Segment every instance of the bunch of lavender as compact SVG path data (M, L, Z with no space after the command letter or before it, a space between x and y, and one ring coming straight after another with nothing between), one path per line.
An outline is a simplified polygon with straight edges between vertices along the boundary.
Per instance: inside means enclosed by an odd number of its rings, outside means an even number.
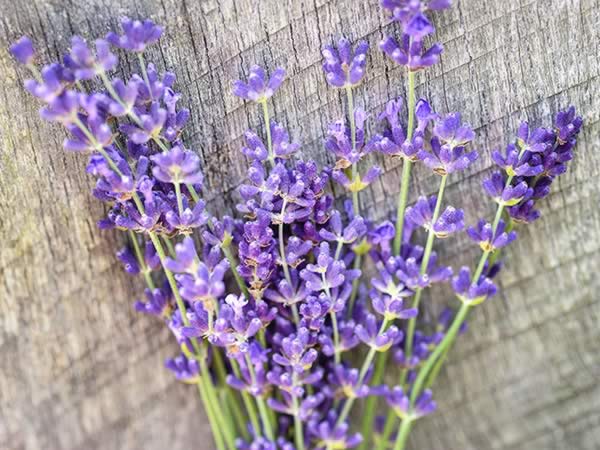
M465 266L456 273L438 259L433 243L465 229L463 210L444 205L444 191L449 175L468 169L479 154L470 148L475 135L457 113L438 115L424 99L415 101L415 72L437 63L443 47L438 43L427 48L423 42L435 29L425 13L450 7L450 0L382 0L403 32L400 41L387 37L379 47L397 63L408 67L408 121L403 127L401 100L390 101L381 115L382 133L367 138L365 110L354 106L353 88L365 78L368 44L343 40L323 50L325 79L331 86L346 90L348 116L330 124L324 147L336 156L335 166L320 169L314 161L300 159L286 127L270 118L269 102L286 78L283 67L268 74L258 66L252 67L245 81L234 82L233 94L260 107L264 129L246 132L242 153L249 159L247 179L239 189L241 219L212 216L200 196L204 184L198 156L186 148L181 135L190 113L177 105L181 95L174 90L175 75L160 73L143 59L145 48L160 39L162 29L152 22L122 19L123 34L110 33L91 48L83 38L73 36L71 50L61 61L37 69L32 41L23 37L10 48L14 57L30 69L33 77L24 87L42 102L41 117L62 124L69 133L64 149L90 154L87 171L98 179L93 194L108 205L108 215L98 222L100 228L127 231L129 244L116 254L128 273L142 275L147 286L144 300L135 301L135 309L163 320L177 341L182 353L164 363L177 379L197 387L219 449L336 449L373 446L386 449L392 437L395 449L403 449L414 422L437 408L429 389L472 308L497 293L493 279L500 269L500 250L516 239L515 224L532 222L540 215L535 203L548 194L552 181L566 170L582 123L573 108L558 114L554 128L531 130L526 123L519 128L516 142L492 156L500 168L484 182L484 190L499 206L491 223L484 219L465 231L483 250L474 272ZM359 194L381 173L378 167L366 167L365 156L372 152L401 157L404 166L396 220L375 223L360 215ZM443 312L436 330L417 330L421 296L432 284L450 282L461 307ZM441 178L438 195L420 198L409 208L407 202L411 164L422 162ZM118 63L115 48L136 55L140 72L123 81L110 74ZM350 192L342 210L336 209L327 187L332 179ZM401 369L395 386L382 383L389 354ZM352 430L349 420L356 401L366 403L360 432ZM378 398L390 405L388 417L374 417ZM414 231L422 226L428 234L424 245L418 245ZM376 276L362 276L367 261L375 267Z

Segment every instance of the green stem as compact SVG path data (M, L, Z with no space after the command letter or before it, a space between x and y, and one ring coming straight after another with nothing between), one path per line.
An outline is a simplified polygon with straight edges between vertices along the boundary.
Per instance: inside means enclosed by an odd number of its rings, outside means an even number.
M250 299L250 295L247 287L244 281L240 275L237 270L237 261L230 248L228 244L227 246L222 246L223 252L230 265L230 269L239 288L242 293L246 299Z
M348 317L351 317L358 292L358 289L360 282L359 278L353 279L351 295L349 301L348 313ZM354 258L353 269L355 270L360 269L362 262L362 255L358 254Z
M146 283L151 290L155 290L155 285L152 279L150 272L151 272L145 262L145 259L142 252L136 237L135 233L131 230L129 230L129 235L131 240L133 244L135 255L146 282Z
M347 86L346 89L348 108L348 112L350 124L351 137L352 147L352 151L356 153L356 147L357 143L356 136L356 124L354 112L354 101L353 97L352 86ZM352 195L353 208L355 216L360 214L358 195L358 191L353 191ZM351 182L354 183L357 181L358 173L358 168L356 163L353 163L351 167Z
M218 450L225 450L225 447L222 436L215 418L212 406L209 402L204 383L201 377L196 384L197 384L198 391L200 396L212 430L216 446Z
M263 112L263 116L267 141L268 159L272 167L275 167L275 161L273 152L272 139L270 125L270 120L268 106L268 100L265 99L261 101Z
M332 324L333 333L334 341L334 359L336 364L339 364L341 361L341 356L339 350L339 334L338 323L337 319L336 312L330 310L330 317ZM321 275L324 290L328 298L331 299L331 294L327 280L324 272L322 272Z
M271 422L270 421L270 417L263 398L260 394L255 397L256 401L263 426L264 431L266 436L269 440L274 441L274 434ZM253 365L247 352L245 356L248 368L251 378L253 384L256 384L256 376Z
M263 434L261 432L260 423L258 418L258 414L252 398L248 392L242 390L242 398L252 426L255 431L259 435ZM234 374L238 379L242 379L241 373L238 365L237 361L231 359L232 367Z
M430 227L429 227L427 239L420 270L420 275L423 276L427 271L433 247L435 236L434 226L439 216L447 181L447 175L443 175L441 179ZM405 344L404 350L407 361L411 357L412 353L414 336L416 325L416 317L414 317L409 320ZM419 288L416 292L411 307L418 310L422 295L423 289ZM403 369L402 374L403 382L406 375L407 369Z
M411 394L411 405L413 405L420 394L424 383L427 376L431 370L437 358L445 352L447 348L451 345L459 331L461 326L468 314L470 307L467 303L463 303L456 316L451 326L443 339L428 358L419 372L412 389Z
M385 450L389 443L389 439L396 426L397 416L394 414L388 414L384 427L384 429L380 439L377 445L376 450Z
M361 433L364 438L363 442L360 447L360 449L365 450L369 444L368 437L372 436L372 431L376 409L378 402L378 396L369 396L366 402L363 415ZM376 386L381 384L384 376L387 357L387 352L381 352L376 359L374 373L370 384Z
M279 244L280 258L282 266L284 271L285 277L290 286L292 286L292 282L291 277L288 266L285 252L284 231L284 216L285 210L287 206L287 199L284 199L282 206L280 220L278 227Z
M177 202L179 214L181 218L183 212L183 202L181 193L181 189L180 185L178 181L175 181L174 184Z
M161 262L162 267L171 289L185 326L190 326L185 305L180 295L176 281L173 274L166 266L166 254L158 236L153 232L147 233L153 244ZM94 146L106 160L110 167L119 175L123 176L122 172L87 128L77 117L74 122L82 131ZM216 421L221 428L213 428L213 434L223 433L229 447L233 450L235 449L235 438L232 434L232 429L228 427L223 418L218 408L213 410ZM215 389L210 379L210 375L206 369L206 375L201 377L204 385L206 396L208 400L207 404L216 403ZM144 214L144 207L136 192L133 192L133 199L140 213ZM197 356L203 354L197 341L195 338L190 340ZM202 359L200 361L201 367L206 365Z
M357 384L359 386L363 383L369 368L370 367L377 352L377 351L374 347L370 347L370 348L359 372L359 378ZM350 397L346 402L337 420L336 425L341 425L347 418L350 412L355 401L355 397ZM378 333L379 334L383 333L386 329L389 321L385 316Z
M220 405L216 394L216 390L212 382L210 373L204 360L200 360L199 362L201 370L201 376L208 399L209 403L211 406L218 428L222 434L227 447L231 450L236 450L235 439L235 435L230 416L227 421L223 414L223 409Z
M398 199L398 204L396 224L396 233L393 245L394 254L399 256L402 242L404 223L404 216L407 205L410 180L410 176L412 163L408 158L403 157L403 169L402 174L401 187ZM415 72L410 71L408 75L408 115L407 138L409 142L412 138L414 130L415 112L416 97L415 96Z
M445 350L438 359L432 369L426 380L425 385L425 390L431 387L436 379L440 371L442 366L445 361L450 350L451 346L447 346Z
M408 437L412 428L412 423L413 423L411 419L406 419L402 421L402 423L395 443L394 450L404 450Z
M302 422L299 415L299 404L298 399L295 395L292 398L294 413L294 430L295 442L296 450L304 450L304 435ZM294 371L293 376L293 384L295 387L298 381L297 375Z
M152 95L151 88L149 80L147 73L145 62L142 53L137 52L137 54L143 79L148 89L151 98L153 98Z
M336 261L340 259L342 248L343 250L343 241L341 240L339 240L337 244L334 258Z

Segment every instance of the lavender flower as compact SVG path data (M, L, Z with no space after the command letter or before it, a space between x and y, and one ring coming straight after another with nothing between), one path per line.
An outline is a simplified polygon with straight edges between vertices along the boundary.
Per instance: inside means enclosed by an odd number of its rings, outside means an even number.
M151 140L161 138L161 134L165 125L167 117L167 111L160 106L158 102L153 102L148 112L140 116L140 124L139 125L124 124L120 126L120 130L127 134L132 141L137 144L144 144Z
M358 433L349 434L349 423L336 424L335 417L331 420L326 420L319 423L310 423L309 428L317 441L317 445L316 449L320 450L331 449L347 449L356 447L363 441L362 436Z
M199 365L196 360L188 359L184 355L180 355L175 358L166 360L165 363L165 367L173 372L176 378L180 381L191 384L198 382L199 378Z
M347 398L362 398L369 395L369 386L366 384L368 380L361 380L358 369L348 368L338 363L334 368L329 378L332 385L338 386L343 396Z
M89 80L104 72L110 71L116 67L118 60L116 56L110 52L110 48L108 42L102 39L98 39L95 43L96 49L95 55L88 46L84 39L78 36L73 36L71 43L71 52L63 58L65 67L71 70L77 80Z
M433 129L434 136L431 140L431 152L422 149L417 156L430 168L439 175L445 175L464 170L474 162L478 157L478 153L475 151L468 152L465 146L472 141L474 134L469 125L461 125L461 117L459 113L452 113L442 119L437 121Z
M431 32L433 32L433 27L424 14L426 11L437 11L449 8L451 5L451 0L382 0L380 5L391 13L393 20L400 22L405 28L407 32L416 28L418 30L426 26L431 28ZM419 25L422 21L426 25Z
M25 65L32 64L35 58L35 52L32 41L26 36L22 36L21 38L10 46L10 52L16 60L20 63Z
M418 125L411 140L407 140L404 130L399 119L402 103L401 99L388 101L384 110L379 117L380 121L387 122L388 127L383 135L376 136L373 140L373 144L376 150L390 156L398 156L407 158L412 161L416 161L418 153L423 149L424 141L424 132L433 119L437 117L432 111L430 106L424 99L420 99L417 103L415 110Z
M42 67L41 74L42 81L40 82L30 79L25 81L25 87L28 92L34 96L47 103L51 102L59 96L64 91L66 83L72 80L72 74L68 72L59 64L54 63Z
M406 66L410 71L415 72L432 66L438 63L441 54L443 50L443 45L436 43L426 50L421 40L411 40L410 34L404 34L400 42L396 41L393 37L387 37L381 41L379 45L381 50L397 64Z
M433 413L437 407L436 403L432 399L432 394L430 390L426 390L418 397L413 409L411 408L409 399L401 387L395 387L386 394L386 400L390 406L402 420L408 419L413 420Z
M107 33L106 40L112 45L127 50L140 53L144 51L147 46L158 41L162 34L163 28L155 24L152 20L148 19L143 21L136 20L132 20L124 16L121 20L121 25L125 34L119 35L113 32Z
M332 86L336 88L349 88L360 83L365 74L366 58L366 54L369 48L369 44L365 41L359 42L353 53L351 43L346 38L340 39L336 48L332 46L325 46L322 52L324 58L323 69L326 75L327 82Z
M196 185L202 184L203 176L199 169L200 161L196 154L179 146L175 146L167 152L158 154L151 156L151 160L155 163L152 173L159 181L166 183L178 184L182 183Z
M477 305L485 301L486 299L495 295L497 291L497 288L489 278L483 277L473 283L471 280L470 268L463 266L458 275L454 277L452 282L453 288L458 298L464 303L471 305Z
M136 301L134 305L136 311L159 317L169 317L171 310L170 300L171 298L170 294L164 289L157 288L152 290L148 289L145 290L146 300L145 302L141 301Z
M498 172L494 172L490 178L484 180L483 185L486 192L499 204L507 206L513 206L517 204L526 196L530 196L533 192L525 181L523 181L515 185L507 185L502 174Z
M342 119L330 124L328 131L328 136L325 142L325 148L333 153L338 159L336 163L336 169L345 169L357 163L373 150L374 146L368 145L365 141L365 124L367 117L365 111L361 108L356 108L353 113L354 114L356 131L354 144L353 145L351 130Z
M507 245L514 241L516 239L517 235L515 231L505 232L506 225L503 220L499 220L494 233L492 224L485 221L485 219L482 219L478 222L477 227L469 227L467 230L469 237L474 241L479 244L483 251L491 252Z
M544 169L543 166L538 158L534 158L532 153L525 152L520 156L521 152L515 145L511 144L506 148L505 156L499 151L495 150L492 154L492 159L498 166L505 170L509 176L536 176L542 173Z
M363 324L358 324L355 329L355 333L360 340L368 346L379 352L387 351L390 347L402 339L402 333L394 324L385 331L382 331L376 320L375 316L368 313Z
M426 333L407 326L407 339L392 321L417 318L418 308L409 307L409 296L452 277L452 268L438 264L438 254L417 244L419 226L431 231L430 237L444 238L464 228L463 210L437 205L437 197L421 198L406 212L400 246L391 250L396 228L389 220L378 224L358 215L351 202L345 204L345 214L335 209L328 187L331 178L354 193L363 189L379 175L381 169L372 166L357 175L358 164L374 150L405 159L406 166L419 159L441 177L465 169L475 161L478 153L467 149L475 135L456 112L440 118L425 100L419 100L409 115L410 131L401 124L402 101L391 100L380 117L385 131L369 140L366 136L366 113L360 107L352 111L352 129L341 119L330 126L324 147L336 156L336 166L320 169L315 162L291 159L300 149L283 126L273 120L268 124L268 144L249 130L242 152L252 161L240 190L242 219L209 217L204 200L198 200L195 190L203 187L199 156L184 148L183 131L191 113L178 105L182 94L176 91L174 73L159 73L153 63L145 67L141 53L159 39L163 29L152 22L122 19L123 35L110 33L93 48L77 36L63 62L44 65L41 75L25 82L27 90L43 102L41 117L62 124L69 133L64 149L90 153L86 171L97 179L93 194L107 204L108 213L98 226L143 233L144 251L124 249L117 254L127 272L146 278L145 298L133 305L137 311L160 318L172 332L184 353L165 364L181 382L198 383L202 364L202 395L215 398L213 374L226 377L222 400L237 409L233 388L255 397L263 428L253 418L247 443L224 431L224 447L254 450L291 450L302 447L323 449L350 448L361 443L361 435L351 432L346 420L354 401L384 394L390 406L407 424L436 410L430 391L420 392L425 371L447 346L455 331L465 332L464 312L497 293L493 280L501 268L497 251L517 238L512 222L530 222L538 218L537 202L549 194L552 181L567 169L582 123L573 108L558 113L553 128L530 128L526 122L519 127L516 142L492 157L501 169L484 182L484 190L500 205L495 226L483 220L466 232L485 252L476 277L464 266L451 282L462 305L460 312L445 311ZM426 13L450 7L450 0L382 0L402 29L401 41L387 38L380 45L387 55L413 72L438 62L442 45L424 46L424 38L435 30ZM368 44L360 42L355 50L344 38L336 48L325 47L323 65L329 85L349 90L364 79ZM265 105L282 83L286 72L278 68L269 78L261 67L253 67L247 82L234 82L235 95ZM375 352L391 351L416 399L412 405L404 389L381 386L372 365ZM108 44L138 55L142 73L122 80L108 74L118 63ZM35 57L34 45L25 37L11 47L11 54L22 64L31 65ZM348 366L349 352L363 343L370 349L360 368ZM211 422L227 424L221 408L210 408ZM361 258L368 253L374 265L361 267ZM504 209L512 219L507 226L499 217ZM104 87L82 81L99 77ZM296 446L286 440L294 434Z
M406 218L411 222L414 227L423 227L428 230L433 227L433 231L438 238L446 238L451 234L460 231L464 228L464 212L453 207L449 206L442 212L432 225L434 212L437 201L437 196L433 196L428 199L425 197L420 197L414 206L407 208L406 213Z
M233 86L233 90L235 95L243 99L259 103L267 101L278 90L286 76L286 71L281 67L276 69L268 80L264 69L256 65L251 68L247 83L240 80L236 81Z
M558 112L555 121L555 126L557 134L557 137L559 144L563 144L567 143L577 135L580 131L583 123L583 119L576 115L576 111L574 106L572 106L567 110Z
M308 348L310 340L309 331L304 328L300 328L297 334L292 334L282 340L282 346L281 353L277 353L273 355L273 361L278 364L285 367L289 367L296 373L301 374L305 371L309 370L318 356L318 352L312 348Z

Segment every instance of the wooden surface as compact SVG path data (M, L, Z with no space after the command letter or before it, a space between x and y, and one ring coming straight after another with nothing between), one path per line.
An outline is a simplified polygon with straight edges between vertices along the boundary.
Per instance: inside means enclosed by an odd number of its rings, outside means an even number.
M185 103L194 111L185 141L202 155L212 210L231 209L246 163L238 151L245 128L259 126L258 112L232 96L229 81L244 74L252 63L286 66L291 76L274 101L275 113L304 144L303 153L322 162L331 160L320 144L327 122L340 116L342 104L339 94L326 87L320 67L320 47L343 35L369 40L375 50L370 53L368 78L357 94L357 103L375 114L387 99L404 94L403 72L384 59L375 46L385 33L392 30L375 0L77 0L0 0L0 236L0 448L9 450L116 449L209 449L208 426L193 389L179 384L162 367L162 361L177 349L160 323L133 313L131 305L143 286L123 273L113 255L122 237L95 229L103 208L89 193L93 180L84 173L85 158L60 150L64 132L37 119L38 104L21 90L22 75L7 54L8 43L25 33L33 37L45 58L55 58L68 47L68 38L74 32L90 38L102 35L124 14L137 18L149 16L166 26L166 35L148 58L176 72ZM446 48L441 64L418 79L418 89L440 112L459 110L476 129L478 146L484 155L468 174L450 178L447 201L466 208L469 224L493 209L479 185L491 166L489 153L510 139L520 118L536 124L548 124L556 110L573 102L586 120L574 163L543 206L543 218L524 231L508 253L508 265L501 279L502 294L475 313L470 330L455 349L436 391L442 412L417 424L409 448L424 450L592 450L600 447L600 328L599 324L600 208L600 83L599 74L600 2L596 0L457 0L452 10L436 17L438 36ZM373 216L382 217L391 212L399 185L398 165L383 161L387 173L361 199ZM443 256L457 263L472 263L478 251L463 236L444 243ZM421 167L415 171L411 198L435 191L437 179ZM134 65L125 60L120 67L127 73Z

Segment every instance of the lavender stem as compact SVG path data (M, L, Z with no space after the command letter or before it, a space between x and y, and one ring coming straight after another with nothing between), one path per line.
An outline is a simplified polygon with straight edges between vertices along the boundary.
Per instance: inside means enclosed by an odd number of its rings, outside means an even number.
M398 204L396 224L396 233L393 245L394 255L399 255L403 236L404 216L408 201L408 196L410 180L410 176L412 163L407 157L403 157L403 167L401 184L401 188L398 199ZM415 72L409 70L408 77L409 84L408 91L408 114L407 139L409 142L412 138L414 130L415 112L416 97L415 94Z

